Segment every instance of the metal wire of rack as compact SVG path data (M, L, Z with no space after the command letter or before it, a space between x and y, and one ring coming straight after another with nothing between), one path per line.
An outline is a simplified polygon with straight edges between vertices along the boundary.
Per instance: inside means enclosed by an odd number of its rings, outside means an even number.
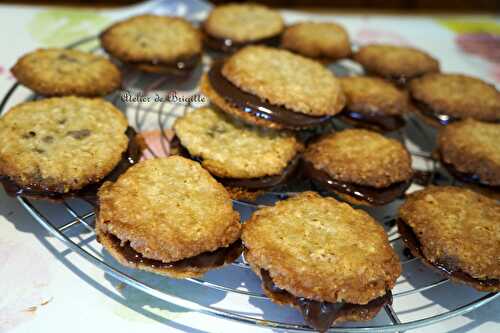
M53 218L47 208L39 207L34 200L18 196L17 200L42 227L72 250L117 280L166 302L198 312L244 323L277 329L296 331L311 331L311 328L300 322L292 322L266 318L265 313L257 316L194 301L163 290L157 286L134 276L104 255L102 249L96 251L88 250L69 235L81 228L90 235L91 240L95 240L93 219L95 214L92 209L84 205L76 207L74 202L66 201L56 206L51 205L50 209L56 209L70 216L70 220L63 223ZM472 300L441 313L422 316L415 320L403 320L400 315L406 310L400 310L395 306L387 304L384 308L389 324L358 323L354 326L332 327L329 332L400 332L433 324L471 311L497 298L500 294L477 292ZM161 154L168 154L169 150L167 130L175 119L194 106L190 104L182 105L169 103L166 99L152 107L137 103L132 107L120 104L120 94L114 94L109 100L124 110L132 124L138 131L154 129L159 130ZM224 296L230 295L271 302L259 288L241 288L206 279L190 278L186 282L220 293ZM156 91L165 91L166 78L139 74L133 70L125 68L125 87L146 94ZM398 281L393 295L395 302L442 287L454 288L448 279L440 277L416 287L404 279ZM445 182L450 183L452 179L437 173L438 167L428 152L417 151L414 147L408 147L414 158L423 160L427 167L427 173L431 182L438 178ZM268 205L270 201L263 201L258 204L236 201L235 205L237 209L253 211L264 205ZM394 227L389 224L386 227L391 245L401 248L401 239ZM0 115L5 112L6 107L19 87L16 82L4 97L0 105ZM417 119L409 118L409 122L413 127L428 143L433 141ZM404 272L410 266L420 263L417 258L402 256L402 264ZM250 268L243 258L239 258L231 267L251 273ZM69 45L70 48L86 46L95 42L96 37L90 37ZM276 200L295 194L293 190L269 193ZM393 219L393 212L380 219L386 222ZM158 157L158 150L148 148L152 157ZM398 285L410 285L409 289L398 290ZM407 133L399 132L400 138L405 139ZM100 48L94 47L90 50L97 53ZM409 310L415 312L420 310Z

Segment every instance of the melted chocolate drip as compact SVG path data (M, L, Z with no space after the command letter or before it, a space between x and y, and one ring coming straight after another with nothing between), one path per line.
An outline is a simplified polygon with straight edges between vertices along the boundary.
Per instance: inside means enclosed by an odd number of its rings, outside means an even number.
M113 243L113 247L123 255L127 261L132 263L141 264L160 269L165 268L183 270L190 268L199 268L201 269L218 267L236 260L242 253L243 249L241 240L238 240L227 247L223 247L211 252L205 252L195 256L177 261L166 263L159 260L146 258L140 253L133 249L128 241L123 244L118 237L108 233L107 235Z
M208 78L212 87L218 95L222 97L230 104L237 108L241 111L249 114L255 117L280 124L287 128L294 129L304 128L317 126L331 119L331 116L311 116L290 110L282 106L274 105L262 100L255 95L243 91L233 84L222 75L221 71L224 63L219 61L214 63L208 73Z
M267 176L256 178L250 178L246 179L214 177L225 186L244 188L252 190L267 189L284 183L294 175L299 163L299 159L297 155L287 166L280 175L272 176ZM192 156L189 152L180 142L179 138L175 136L171 143L171 146L179 155L201 163L203 159L200 157Z
M398 230L401 235L404 242L408 247L413 255L419 257L427 264L436 268L447 276L466 282L474 284L478 284L484 287L500 287L500 279L479 279L475 278L466 272L457 267L457 263L449 258L444 258L435 263L430 261L425 258L421 249L421 244L414 230L405 222L401 219L397 219Z
M97 203L97 192L102 184L106 181L114 181L130 167L139 161L141 154L141 148L136 137L137 133L132 127L128 127L126 133L129 139L128 147L122 156L122 158L115 168L105 177L99 182L90 184L79 190L73 191L66 193L59 192L49 189L45 189L34 186L30 186L22 187L18 185L8 177L0 177L0 181L3 185L7 194L13 197L18 196L24 196L39 199L45 199L59 201L72 197L77 197L87 201L95 206Z
M385 295L377 298L366 304L356 304L341 302L334 303L328 302L322 302L301 297L296 297L287 291L276 286L272 280L267 270L261 269L260 273L262 278L264 288L279 299L295 305L299 307L307 324L313 328L323 332L329 329L336 319L346 314L360 312L373 309L379 309L386 304L392 304L392 295L391 291L387 291Z
M325 172L320 170L315 169L312 163L304 161L303 165L304 173L306 176L310 178L320 186L329 190L338 191L349 195L355 198L360 199L374 205L383 205L391 202L397 198L402 196L412 183L411 178L410 180L396 183L384 188L377 188L369 186L365 186L352 183L342 182L334 179Z
M390 115L385 115L374 113L370 113L370 114L352 111L347 109L341 113L341 117L344 117L363 125L362 123L365 122L369 125L373 126L378 129L384 131L393 131L402 127L406 124L402 116Z
M210 35L208 32L204 31L204 42L207 47L211 49L216 51L220 51L226 53L232 53L246 46L260 44L275 47L279 46L281 38L281 34L269 37L251 41L243 42L237 42L228 38L221 38Z

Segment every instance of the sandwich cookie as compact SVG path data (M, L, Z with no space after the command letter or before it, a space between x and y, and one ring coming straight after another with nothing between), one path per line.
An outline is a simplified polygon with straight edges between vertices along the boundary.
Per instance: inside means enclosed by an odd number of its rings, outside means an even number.
M496 201L471 190L463 188L448 186L436 187L432 186L423 190L410 194L399 210L398 228L406 245L414 256L421 258L424 263L435 268L454 281L467 284L481 291L500 292L500 204Z
M363 45L353 56L354 60L361 64L364 68L367 74L380 76L391 81L400 86L404 86L412 79L423 75L424 74L439 71L439 62L427 53L421 50L415 48L409 47L379 44Z
M204 38L204 42L207 47L213 50L228 53L232 53L245 46L253 44L262 44L270 46L279 46L280 38L284 28L284 22L279 12L262 5L256 4L237 4L233 3L224 5L216 6L209 14L207 18L203 23Z
M445 74L433 73L414 80L410 83L409 88L413 103L416 107L419 115L431 125L438 127L441 125L446 125L454 121L466 118L472 118L478 120L489 122L500 122L500 94L496 87L481 80L473 77L459 74Z
M73 95L93 97L106 95L119 88L121 84L121 74L119 69L105 57L81 51L70 49L48 48L50 49L39 49L25 55L18 60L11 70L12 73L21 84L29 88L38 94L46 96L62 96Z
M345 97L342 91L339 80L327 69L319 63L287 51L261 46L248 46L234 54L225 61L215 62L207 74L202 77L200 86L203 93L216 105L224 111L248 123L260 126L277 129L299 129L315 127L330 121L332 116L340 112L345 103Z
M463 182L495 191L500 191L500 124L487 123L478 121L471 119L467 119L462 121L458 121L445 127L440 130L438 138L438 150L441 163L454 177Z
M332 198L324 198L313 192L304 192L294 197L278 202L275 206L264 208L255 212L243 226L242 238L245 249L244 255L253 270L262 280L262 287L266 295L274 302L293 306L300 309L308 325L322 332L328 330L332 324L345 321L358 321L371 320L384 305L392 302L391 290L401 272L401 267L398 257L390 245L383 228L364 211L354 209L347 204L339 202Z
M105 30L100 36L101 45L110 55L124 63L132 65L145 72L184 75L189 74L201 61L202 46L201 35L199 31L183 18L152 15L140 15L116 23Z
M101 99L93 99L77 97L60 97L22 103L14 107L0 119L0 178L8 194L55 200L61 200L67 197L75 196L94 201L98 189L104 180L115 179L139 159L141 150L132 128L127 129L127 120L123 114L110 103Z
M132 167L115 182L106 182L99 192L99 207L96 220L96 231L98 240L111 255L123 265L148 271L175 278L195 277L234 261L241 253L239 214L233 210L231 198L222 185L197 163L179 156L146 160Z
M344 121L355 126L362 127L384 132L397 130L405 125L403 115L409 111L408 95L405 92L397 88L390 83L380 78L364 76L358 76L356 77L344 77L340 78L342 87L347 99L347 103L344 111L340 114L340 118Z
M407 188L411 185L413 173L411 166L411 155L401 143L394 139L387 138L378 133L362 129L349 129L326 135L307 147L303 157L304 163L303 167L305 176L312 180L318 187L333 192L345 200L353 204L371 205L375 206L387 204L404 195Z
M303 146L292 133L261 128L245 124L214 108L201 108L188 113L184 116L177 119L174 125L175 133L180 145L180 153L186 157L199 161L216 179L226 187L235 199L253 200L263 190L271 188L284 183L293 176L299 161L299 153L303 150Z
M351 56L351 46L349 36L346 30L340 25L333 23L307 22L301 22L286 28L282 37L281 46L286 49L308 57L314 58L320 61L330 62Z

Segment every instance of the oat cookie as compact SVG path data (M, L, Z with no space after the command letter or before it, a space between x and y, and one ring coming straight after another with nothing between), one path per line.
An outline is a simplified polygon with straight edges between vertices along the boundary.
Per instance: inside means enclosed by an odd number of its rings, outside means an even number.
M20 188L36 192L62 194L81 189L89 184L98 182L111 172L122 159L122 154L127 150L129 139L125 133L127 128L127 120L123 114L110 103L101 99L95 99L76 97L60 97L22 103L14 107L0 119L0 175L15 183Z
M279 132L250 126L232 119L220 111L213 108L201 108L193 111L178 119L174 126L176 133L182 144L189 152L193 156L201 158L203 167L215 176L225 178L256 178L281 174L290 162L302 149L302 145L293 134L286 132Z
M274 301L281 304L288 304L300 308L308 324L321 331L325 331L334 322L349 320L370 320L390 298L390 292L401 271L399 260L389 243L383 228L364 211L354 209L347 204L339 202L332 198L324 198L313 192L304 192L292 198L279 202L274 206L258 210L243 226L242 238L245 249L245 257L256 274L263 278L263 291Z
M231 200L226 190L204 169L196 162L177 156L147 160L134 165L114 183L106 183L99 192L99 209L96 225L97 234L102 244L118 261L124 265L178 278L198 276L213 268L219 267L236 259L242 251L238 241L240 234L239 214L233 210Z
M445 74L433 73L414 80L410 83L409 87L411 95L419 113L426 119L437 125L446 125L457 120L467 118L472 118L483 121L494 122L500 122L500 93L494 86L474 77L458 74Z
M334 23L310 22L302 22L293 25L286 28L282 38L282 47L305 56L322 60L327 60L331 61L348 57L351 55L351 46L348 33L342 26Z
M199 31L183 18L154 15L141 15L132 17L114 24L108 28L100 35L101 45L110 55L127 64L135 65L140 69L147 72L162 73L184 74L192 70L200 61L202 49L201 35Z
M39 49L25 55L18 60L11 70L13 74L20 83L31 89L38 94L46 96L64 96L68 95L89 96L100 96L108 94L119 88L121 83L121 74L117 66L104 57L77 50L67 49L50 48L48 49Z
M486 123L470 119L456 122L441 129L438 140L438 149L441 160L445 167L454 175L460 179L469 182L482 184L486 186L496 187L500 187L500 124Z
M203 24L203 29L205 33L205 42L208 47L218 51L229 52L233 52L249 44L261 44L278 45L281 34L284 28L284 22L279 12L262 5L256 4L239 4L234 3L217 6L212 10Z
M498 263L500 255L500 205L494 200L468 189L449 186L436 187L432 186L409 195L406 202L400 207L398 226L403 239L413 255L421 258L426 264L435 267L455 281L466 283L481 291L500 292L500 267Z
M380 78L364 76L340 77L342 87L347 99L346 107L341 115L342 119L357 126L364 127L380 131L392 131L401 128L405 123L403 117L405 113L409 112L410 108L407 94L390 83Z
M210 100L224 111L253 124L273 128L286 128L297 129L318 126L328 120L332 116L340 112L345 103L345 97L342 91L339 80L329 71L319 63L287 51L261 46L248 46L234 54L224 62L218 62L213 65L207 76L202 78L201 89L208 96Z
M439 62L427 53L421 50L411 47L398 46L381 44L373 44L362 46L354 55L354 60L361 64L368 73L389 79L400 85L404 85L413 78L418 77L424 74L439 71Z
M176 120L174 127L181 149L180 154L198 161L228 189L234 199L249 201L255 201L256 197L261 194L263 189L268 189L282 184L293 177L298 164L299 153L303 150L303 146L292 133L261 128L249 125L237 120L214 108L202 108L193 111Z
M321 187L330 190L340 195L349 202L359 204L380 205L388 203L401 196L410 185L413 172L411 166L411 156L404 146L396 140L388 138L375 132L362 129L349 129L326 135L309 145L304 154L305 174Z

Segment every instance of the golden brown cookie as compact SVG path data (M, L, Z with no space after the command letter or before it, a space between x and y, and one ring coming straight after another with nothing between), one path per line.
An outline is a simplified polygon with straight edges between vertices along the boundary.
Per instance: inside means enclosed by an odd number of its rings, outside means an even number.
M252 44L264 44L272 46L276 46L279 44L280 36L284 28L284 22L279 12L259 4L241 4L231 3L228 4L216 6L209 14L203 24L203 29L205 34L204 39L206 45L213 50L225 52L233 52L245 46Z
M253 190L268 189L284 182L293 175L298 163L298 155L304 147L291 132L279 132L248 125L237 120L214 108L200 108L188 113L184 116L177 119L174 126L177 137L190 158L197 160L226 187L233 188L232 194L244 194L244 189Z
M77 50L67 49L50 48L48 49L39 49L25 55L18 60L11 70L13 74L20 83L31 89L38 94L46 96L65 96L69 95L88 96L100 96L108 94L119 88L121 83L121 74L117 66L104 57Z
M114 24L108 28L100 35L101 45L112 56L125 63L137 66L141 70L148 72L159 73L185 74L191 71L200 62L202 49L201 33L183 18L154 15L141 15L132 17Z
M322 60L333 61L339 59L346 58L351 55L351 46L349 36L346 30L341 26L335 23L309 22L301 22L288 27L283 34L281 43L282 47L305 56Z
M324 188L338 194L344 199L355 204L381 205L386 204L401 196L410 185L413 172L411 166L411 156L404 146L395 139L387 138L375 132L362 129L348 129L340 132L325 135L308 146L303 156L305 175L314 181L319 187Z
M411 47L398 46L381 44L372 44L363 46L354 54L353 58L364 67L367 73L383 77L392 81L399 85L404 85L413 78L418 77L424 74L439 71L439 62L429 54L421 50Z
M441 160L444 166L456 177L460 180L492 188L500 189L500 124L487 123L478 121L471 119L455 122L441 129L439 133L438 142L438 149Z
M500 204L494 200L468 189L448 186L430 187L409 195L406 202L400 207L399 214L398 227L403 239L413 255L420 258L427 264L438 269L454 281L465 283L481 291L487 291L496 292L500 291L500 266L498 261L500 257Z
M261 46L247 46L230 57L224 62L215 62L207 75L202 78L201 87L203 93L207 95L210 100L224 111L252 124L267 127L281 129L285 128L298 129L318 126L325 123L332 116L340 112L346 101L339 82L332 73L319 63L287 51Z
M406 124L402 116L410 110L408 96L405 91L399 89L390 83L380 78L364 76L340 77L341 85L347 99L347 103L345 108L341 115L342 120L360 127L364 127L380 131L392 131L400 128Z
M129 145L129 139L126 134L127 120L123 114L110 103L101 99L93 99L77 97L60 97L22 103L14 107L0 119L0 175L17 186L20 194L56 197L83 189L91 184L98 183L118 166Z
M390 293L401 271L399 260L389 243L383 228L364 211L354 209L347 204L339 202L332 198L324 198L313 192L304 192L292 198L279 202L274 206L257 210L243 226L242 238L245 249L245 258L250 264L255 273L263 279L263 290L274 301L281 304L288 304L300 308L307 323L314 328L324 332L332 323L348 320L371 320L385 303L390 302Z
M239 214L232 209L232 202L226 190L204 169L198 163L179 156L147 160L134 165L114 183L105 183L99 192L99 209L96 221L96 229L99 240L108 251L123 265L170 276L176 278L199 276L210 270L231 262L241 254Z
M409 87L412 98L421 116L437 125L446 125L454 121L466 118L472 118L483 121L494 122L500 122L500 93L494 86L474 77L458 74L445 74L433 73L414 80L410 83Z

